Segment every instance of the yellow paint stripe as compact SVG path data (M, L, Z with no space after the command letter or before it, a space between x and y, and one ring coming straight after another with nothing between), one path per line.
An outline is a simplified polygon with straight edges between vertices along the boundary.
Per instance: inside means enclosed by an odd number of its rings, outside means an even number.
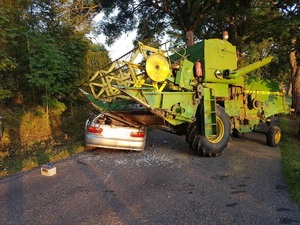
M278 92L264 91L255 91L245 90L245 93L249 93L253 94L251 93L256 94L269 94L282 95L282 92Z

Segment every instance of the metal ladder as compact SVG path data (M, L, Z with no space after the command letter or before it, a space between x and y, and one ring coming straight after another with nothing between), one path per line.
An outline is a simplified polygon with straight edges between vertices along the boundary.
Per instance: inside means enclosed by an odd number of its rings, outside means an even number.
M204 127L205 135L217 135L217 111L216 101L213 89L209 88L204 88Z

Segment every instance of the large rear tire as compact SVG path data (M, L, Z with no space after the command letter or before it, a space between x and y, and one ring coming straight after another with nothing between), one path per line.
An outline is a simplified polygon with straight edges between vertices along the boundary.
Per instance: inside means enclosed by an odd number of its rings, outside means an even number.
M189 142L189 138L191 133L195 126L196 122L197 121L194 121L192 122L188 125L186 135L185 133L186 138L185 139L187 143Z
M192 147L192 145L194 141L196 134L197 136L198 130L196 121L195 121L191 123L188 127L186 135L186 141L188 144L191 149Z
M188 142L191 147L198 155L203 156L209 157L214 156L218 156L227 146L227 144L230 138L230 121L228 116L225 112L224 108L217 106L217 134L208 136L209 135L202 135L198 133L192 138L195 140L190 140L192 137L193 132L190 132L189 137L190 135L189 142ZM194 126L195 128L196 126L196 122Z

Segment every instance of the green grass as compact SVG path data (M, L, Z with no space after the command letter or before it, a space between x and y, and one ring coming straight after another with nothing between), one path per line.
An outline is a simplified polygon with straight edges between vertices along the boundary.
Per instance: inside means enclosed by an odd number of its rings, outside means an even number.
M285 180L288 186L288 190L291 197L296 204L300 207L300 146L300 138L298 134L299 124L299 119L295 118L288 117L284 117L281 119L282 139L280 144L282 159L283 172Z

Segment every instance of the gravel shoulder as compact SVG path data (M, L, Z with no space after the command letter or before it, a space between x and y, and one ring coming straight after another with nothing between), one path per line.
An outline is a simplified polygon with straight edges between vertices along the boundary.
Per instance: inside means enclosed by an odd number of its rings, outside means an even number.
M173 224L198 224L220 225L233 224L249 225L274 224L300 224L300 214L299 210L289 197L282 175L280 149L266 146L265 135L250 133L239 139L234 138L229 142L228 147L219 157L207 158L197 156L190 151L182 136L178 136L155 130L148 133L147 147L143 153L108 150L100 150L85 152L56 163L57 174L51 177L42 176L39 168L17 174L0 180L0 224L110 224L114 225Z

